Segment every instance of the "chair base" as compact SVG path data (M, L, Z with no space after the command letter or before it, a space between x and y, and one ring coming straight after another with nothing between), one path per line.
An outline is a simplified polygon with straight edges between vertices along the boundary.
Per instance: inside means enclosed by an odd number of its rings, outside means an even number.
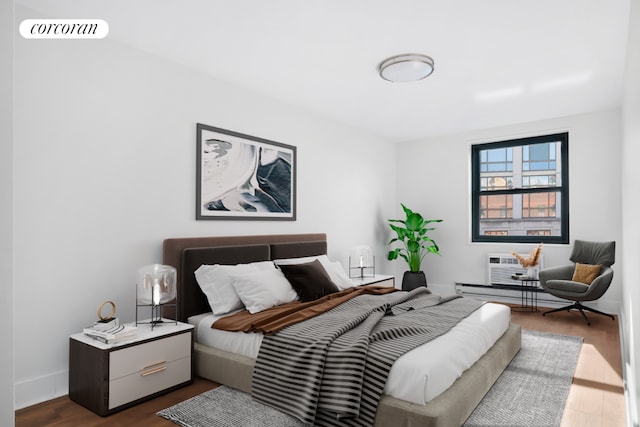
M610 317L614 321L614 316L610 314L605 313L596 309L582 305L578 300L574 304L560 308L555 309L544 312L543 316L550 313L562 311L569 311L573 309L579 310L589 326L590 326L590 321L584 312L586 310L598 314Z

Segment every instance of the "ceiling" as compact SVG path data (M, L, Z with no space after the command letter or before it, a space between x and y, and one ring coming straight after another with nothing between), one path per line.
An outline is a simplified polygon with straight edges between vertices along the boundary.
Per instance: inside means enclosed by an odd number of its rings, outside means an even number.
M109 25L109 38L202 71L220 79L357 128L393 142L410 141L439 135L614 108L621 105L627 38L629 0L329 0L317 1L283 0L15 0L18 4L53 18L103 18ZM427 54L435 59L435 72L425 80L409 83L390 83L378 77L377 65L388 56L412 52Z

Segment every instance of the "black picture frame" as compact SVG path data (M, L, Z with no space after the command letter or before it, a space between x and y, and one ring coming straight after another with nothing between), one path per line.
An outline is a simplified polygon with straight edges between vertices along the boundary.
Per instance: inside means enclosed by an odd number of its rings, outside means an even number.
M197 147L196 166L196 220L271 220L296 221L296 180L297 151L295 146L285 144L233 131L197 123L196 130Z

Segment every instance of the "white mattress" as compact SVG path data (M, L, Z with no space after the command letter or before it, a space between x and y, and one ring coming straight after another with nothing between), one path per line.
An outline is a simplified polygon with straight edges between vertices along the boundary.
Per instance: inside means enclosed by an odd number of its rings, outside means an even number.
M397 398L418 404L425 404L450 387L461 374L478 360L497 340L508 328L510 321L510 308L502 304L487 303L462 321L447 333L405 354L394 363L388 377L384 393ZM196 327L195 336L198 343L230 352L237 353L256 359L264 335L257 333L230 332L212 329L211 324L219 317L209 313L190 317L188 321Z

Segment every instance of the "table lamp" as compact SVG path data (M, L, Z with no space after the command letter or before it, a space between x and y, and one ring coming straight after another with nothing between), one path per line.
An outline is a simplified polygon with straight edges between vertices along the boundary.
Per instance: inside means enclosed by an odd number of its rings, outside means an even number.
M136 324L149 323L153 326L163 323L162 311L162 307L171 301L176 300L176 285L177 273L175 268L167 265L156 264L153 264L142 267L137 271L136 292ZM142 321L138 320L138 309L141 307L149 307L151 315L149 320ZM175 307L175 303L170 305Z
M349 276L362 278L370 276L375 276L375 257L371 247L364 245L359 245L352 248L350 252L349 263ZM350 273L355 270L360 272L358 275L354 276ZM365 275L365 271L370 270L369 274Z

